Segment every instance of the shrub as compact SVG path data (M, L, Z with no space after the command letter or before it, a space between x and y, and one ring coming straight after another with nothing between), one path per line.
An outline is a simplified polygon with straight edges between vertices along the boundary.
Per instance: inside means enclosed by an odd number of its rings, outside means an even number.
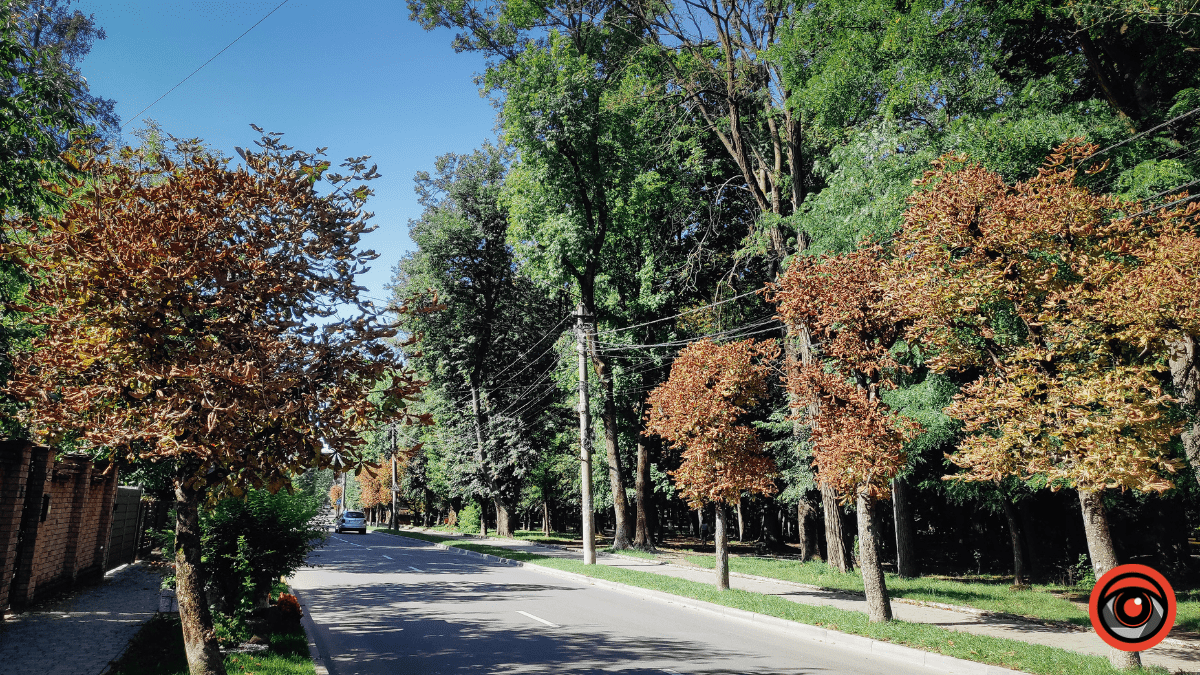
M265 490L252 490L243 498L226 498L201 515L205 571L211 587L217 592L224 610L244 615L255 607L266 606L274 581L282 576L287 576L305 564L308 554L322 542L327 533L313 521L320 507L320 500L307 495L272 494Z
M457 522L457 527L461 532L476 533L480 531L480 523L481 511L479 507L476 503L472 502L459 511Z
M276 605L284 622L290 625L299 625L302 615L302 610L296 596L286 593L282 593L279 598Z

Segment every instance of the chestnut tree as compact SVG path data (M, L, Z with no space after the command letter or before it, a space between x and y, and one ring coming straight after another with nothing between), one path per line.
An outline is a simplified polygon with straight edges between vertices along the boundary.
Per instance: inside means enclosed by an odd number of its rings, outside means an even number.
M917 425L891 411L881 398L881 390L895 386L894 375L901 367L892 356L892 350L902 333L904 317L889 301L881 272L882 249L873 245L844 255L796 258L772 290L772 300L777 304L780 317L790 326L809 326L821 356L803 365L792 360L788 365L788 387L797 400L808 402L814 462L822 483L833 489L843 501L857 503L859 559L871 621L888 621L892 616L883 571L879 561L876 510L877 501L889 498L893 479L907 467L904 445L917 432Z
M747 340L725 344L702 339L683 349L673 363L669 379L651 392L645 433L660 436L683 454L679 469L670 472L681 495L695 509L711 502L715 508L716 527L714 533L717 585L722 590L728 589L728 542L726 505L737 504L743 493L775 494L774 462L762 452L762 443L754 427L746 418L753 408L768 397L767 383L779 350L774 340Z
M6 392L25 404L21 418L36 439L51 444L70 443L112 456L173 465L176 506L176 579L187 657L192 675L225 673L203 591L198 510L205 502L253 488L290 489L290 478L308 468L329 466L328 446L349 466L362 466L363 431L390 422L424 423L406 408L422 386L406 369L387 340L396 334L360 296L354 278L376 254L358 247L361 235L373 229L363 208L375 170L362 157L345 162L346 175L333 174L320 154L293 150L275 134L265 134L237 167L205 153L190 154L180 163L83 158L80 175L66 178L67 206L57 215L9 220L3 254L36 278L26 301L39 334L14 359L14 372ZM335 318L339 309L353 318Z
M1168 364L1177 345L1198 333L1194 277L1200 266L1196 204L1156 209L1090 192L1076 183L1083 165L1104 167L1088 159L1096 147L1071 140L1055 150L1035 177L1009 186L999 175L959 158L946 158L918 183L922 189L912 198L887 271L895 302L912 320L905 337L931 351L928 363L936 371L970 374L972 378L946 412L964 423L966 436L950 459L963 470L956 478L993 482L1012 476L1041 476L1053 487L1077 488L1092 562L1097 577L1118 564L1103 501L1104 491L1116 489L1159 494L1172 486L1171 474L1182 465L1170 446L1179 429L1174 398L1167 393Z

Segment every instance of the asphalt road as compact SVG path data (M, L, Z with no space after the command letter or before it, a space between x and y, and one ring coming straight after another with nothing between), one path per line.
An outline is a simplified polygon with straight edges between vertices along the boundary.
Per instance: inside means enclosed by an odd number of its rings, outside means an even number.
M624 673L629 675L694 674L838 674L931 675L934 671L839 647L824 645L721 618L473 556L457 554L384 534L333 534L326 547L311 554L310 567L299 571L292 580L317 628L317 647L331 658L332 675L468 673Z

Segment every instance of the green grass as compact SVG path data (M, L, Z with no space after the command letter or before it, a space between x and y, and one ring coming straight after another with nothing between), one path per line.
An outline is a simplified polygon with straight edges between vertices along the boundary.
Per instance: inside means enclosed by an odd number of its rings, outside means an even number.
M637 549L628 549L614 550L610 547L603 550L606 552L624 556L634 557L651 560L658 560L658 555L654 553Z
M1096 675L1128 673L1114 669L1104 657L1084 655L1061 649L1013 640L952 631L934 625L902 622L871 623L866 614L834 608L799 604L773 596L737 590L719 591L710 585L658 574L601 565L585 565L580 561L537 555L485 544L457 542L452 546L472 551L540 565L591 577L630 585L840 631L972 661L1007 667L1041 675ZM1142 672L1166 674L1165 669L1149 668Z
M984 581L968 581L923 577L908 579L888 573L886 580L888 592L891 597L964 606L1044 620L1062 621L1083 626L1090 625L1087 613L1066 599L1049 593L1059 588L1036 586L1028 590L1012 590L1008 580ZM860 573L843 573L824 563L749 557L730 558L730 571L813 585L829 589L863 592L863 585ZM690 563L711 569L715 563L712 556L692 555L685 559Z
M456 540L451 537L445 537L432 534L403 530L394 530L386 528L370 527L369 530L379 532L396 535L437 543Z
M548 536L541 530L518 530L514 532L513 538L539 543L546 543L559 545L570 542L578 538L578 535L568 533L552 532Z
M1086 593L1056 585L1036 585L1027 590L1012 590L1007 579L969 581L934 577L905 578L887 574L887 585L890 597L919 601L943 603L1020 616L1043 621L1060 621L1087 627L1090 622L1085 612L1069 600L1054 594L1074 591L1082 599L1086 599ZM843 590L861 593L863 589L861 575L856 572L844 574L824 563L751 557L735 556L730 558L730 569L734 572L808 584L834 590ZM1200 590L1178 591L1176 626L1184 631L1200 631ZM684 559L695 565L711 569L714 563L713 555L690 555ZM450 538L420 533L380 530L435 542L450 542ZM634 549L615 551L608 552L648 559L658 559L656 554ZM542 536L541 531L517 533L520 538L537 542L537 537L520 535L530 534ZM553 533L556 538L569 539L568 535Z
M111 670L111 675L189 675L180 622L178 615L158 614L144 625L131 642L125 653ZM258 675L314 675L315 670L309 655L306 636L300 626L291 631L273 634L270 638L268 651L257 654L230 654L224 658L225 668L230 674L251 673Z
M1200 632L1200 589L1182 591L1176 591L1177 603L1176 626L1185 630Z

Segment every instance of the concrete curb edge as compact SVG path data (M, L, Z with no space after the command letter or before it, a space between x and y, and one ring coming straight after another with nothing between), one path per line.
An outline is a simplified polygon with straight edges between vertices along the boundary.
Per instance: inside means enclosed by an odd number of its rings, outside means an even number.
M391 535L459 554L471 555L504 564L527 567L539 572L592 585L641 598L765 627L803 639L886 656L915 665L958 675L1029 675L1020 671L966 660L788 620L620 583L608 581L527 562L518 561L401 535Z
M301 623L306 635L310 657L312 661L316 675L330 675L330 671L327 665L327 657L323 656L318 647L316 641L316 626L308 611L302 611ZM289 585L289 593L297 597L303 610L304 604L303 600L296 590Z
M929 607L979 616L1026 622L1032 625L1049 625L1077 632L1087 632L1088 628L1067 622L1056 620L1040 620L1020 615L945 603L893 597L890 602L923 607ZM792 581L730 571L730 576L752 580L784 584L809 590L848 594L862 596L862 593ZM679 567L683 569L693 568L670 561L656 560L598 550L597 554L655 565ZM1161 643L1194 650L1200 650L1200 645L1196 641L1167 637ZM459 536L465 539L502 542L513 541L500 538L464 534ZM538 546L566 551L574 550L564 546L537 542ZM695 569L707 569L696 566Z

